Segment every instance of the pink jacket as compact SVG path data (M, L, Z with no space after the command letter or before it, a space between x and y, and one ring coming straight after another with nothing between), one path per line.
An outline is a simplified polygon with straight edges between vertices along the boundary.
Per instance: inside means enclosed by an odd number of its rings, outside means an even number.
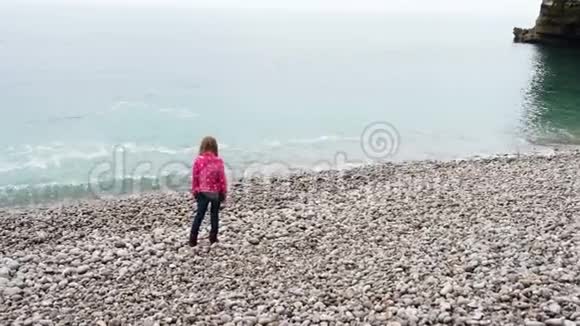
M202 192L215 192L223 194L225 196L227 192L227 181L226 179L224 163L222 159L211 152L207 152L198 156L193 164L192 179L192 193L194 194Z

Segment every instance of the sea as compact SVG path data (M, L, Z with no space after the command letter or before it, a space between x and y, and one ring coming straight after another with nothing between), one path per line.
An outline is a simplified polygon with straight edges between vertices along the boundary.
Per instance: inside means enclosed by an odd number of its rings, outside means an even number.
M580 50L512 43L513 26L532 26L536 15L503 10L493 14L292 11L95 6L11 6L0 7L0 206L35 205L57 201L131 194L146 191L181 191L187 189L192 159L197 155L200 139L208 134L217 138L230 181L310 170L341 169L368 163L422 160L447 160L503 154L527 153L560 145L580 145Z

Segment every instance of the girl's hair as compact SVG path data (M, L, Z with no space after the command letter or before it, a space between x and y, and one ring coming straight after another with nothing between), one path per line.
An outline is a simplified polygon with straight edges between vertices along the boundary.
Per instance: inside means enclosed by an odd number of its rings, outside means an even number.
M207 152L211 152L217 156L218 154L218 144L215 138L210 136L208 136L203 138L200 145L199 154L202 154Z

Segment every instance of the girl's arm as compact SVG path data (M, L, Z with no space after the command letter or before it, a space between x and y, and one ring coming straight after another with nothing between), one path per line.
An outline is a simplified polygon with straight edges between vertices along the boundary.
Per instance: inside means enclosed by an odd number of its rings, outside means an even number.
M224 201L225 201L227 193L227 178L225 172L225 165L222 160L220 167L220 193L224 194L223 195Z
M199 166L197 158L194 162L192 170L192 183L191 192L194 196L197 194L199 187Z

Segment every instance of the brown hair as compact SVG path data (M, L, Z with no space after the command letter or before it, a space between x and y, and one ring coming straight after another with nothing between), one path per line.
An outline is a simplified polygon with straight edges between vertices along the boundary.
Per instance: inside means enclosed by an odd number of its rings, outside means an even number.
M218 144L215 138L210 136L208 136L203 138L200 145L199 154L202 154L207 152L211 152L217 156L218 155Z

